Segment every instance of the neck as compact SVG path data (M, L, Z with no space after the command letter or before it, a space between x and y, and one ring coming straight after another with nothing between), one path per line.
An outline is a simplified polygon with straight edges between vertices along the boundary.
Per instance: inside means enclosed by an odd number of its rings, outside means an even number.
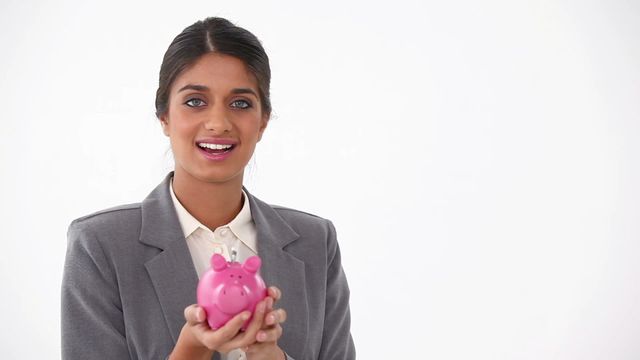
M176 196L185 209L201 223L213 231L218 227L227 224L236 217L242 207L242 175L229 181L219 183L215 183L203 181L194 177L182 169L176 167L173 178L173 188Z

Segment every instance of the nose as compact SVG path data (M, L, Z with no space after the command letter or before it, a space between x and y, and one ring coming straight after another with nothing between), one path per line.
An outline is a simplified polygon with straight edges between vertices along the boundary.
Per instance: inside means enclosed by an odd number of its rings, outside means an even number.
M223 106L213 106L210 112L206 116L204 122L204 126L207 131L211 131L215 134L219 134L226 133L231 131L232 125L228 118L228 115Z

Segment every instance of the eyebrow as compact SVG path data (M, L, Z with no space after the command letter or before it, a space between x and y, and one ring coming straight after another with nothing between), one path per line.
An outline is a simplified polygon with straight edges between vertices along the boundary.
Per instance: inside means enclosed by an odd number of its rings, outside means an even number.
M204 85L191 84L187 84L178 90L178 93L188 89L199 91L208 91L209 89L210 88ZM254 90L250 88L235 88L231 90L232 94L251 94L258 98L258 96Z
M178 90L178 93L183 91L186 90L193 89L191 90L202 91L206 91L210 89L207 86L201 85L187 84Z

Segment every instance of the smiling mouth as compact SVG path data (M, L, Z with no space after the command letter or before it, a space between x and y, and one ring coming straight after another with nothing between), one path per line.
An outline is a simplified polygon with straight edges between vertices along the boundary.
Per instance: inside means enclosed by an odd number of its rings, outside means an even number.
M196 145L202 150L210 154L222 154L227 153L231 151L235 148L235 145L231 144L214 144L204 143L200 143Z

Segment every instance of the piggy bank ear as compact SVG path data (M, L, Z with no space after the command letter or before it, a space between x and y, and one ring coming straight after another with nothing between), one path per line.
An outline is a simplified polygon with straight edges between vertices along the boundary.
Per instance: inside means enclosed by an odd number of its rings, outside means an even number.
M227 268L227 262L225 258L221 255L216 253L211 258L211 267L216 271L221 271Z
M242 267L244 270L250 273L256 273L259 269L261 265L261 259L257 256L252 256L248 258L247 258L243 264Z

